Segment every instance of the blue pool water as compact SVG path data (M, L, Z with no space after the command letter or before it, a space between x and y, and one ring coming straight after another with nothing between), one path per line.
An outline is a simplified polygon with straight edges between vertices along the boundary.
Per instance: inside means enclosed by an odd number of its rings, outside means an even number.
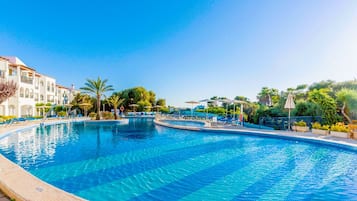
M30 129L18 134L14 134L0 139L0 153L21 166L36 176L60 188L90 200L357 200L357 153L339 148L318 145L302 142L252 136L186 131L155 126L151 119L131 119L129 125L93 124L80 123L56 125Z
M203 122L195 121L179 120L163 120L163 122L168 123L174 125L184 126L197 127L204 127L204 123Z

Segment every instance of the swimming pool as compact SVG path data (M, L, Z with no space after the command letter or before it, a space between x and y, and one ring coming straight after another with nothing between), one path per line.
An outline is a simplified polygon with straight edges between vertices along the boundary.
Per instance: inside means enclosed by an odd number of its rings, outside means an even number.
M174 125L182 126L197 127L204 127L205 125L205 123L200 121L196 121L184 120L162 120L162 122Z
M245 200L357 200L357 153L349 150L303 142L253 136L218 133L207 133L172 129L153 125L152 119L131 119L128 125L93 124L79 123L54 125L26 130L20 134L16 133L0 139L0 152L8 158L43 180L69 192L90 200Z

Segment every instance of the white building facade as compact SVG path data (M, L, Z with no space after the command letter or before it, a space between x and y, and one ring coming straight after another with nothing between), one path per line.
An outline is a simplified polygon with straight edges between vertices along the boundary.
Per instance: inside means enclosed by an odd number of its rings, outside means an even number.
M5 116L15 116L19 117L38 116L42 113L39 108L36 108L36 104L42 103L45 104L51 104L52 106L59 105L64 105L70 103L73 99L74 95L79 91L75 91L73 86L69 88L56 84L56 79L39 73L34 69L27 66L17 57L12 57L0 56L0 81L14 81L17 85L17 90L14 96L11 97L0 105L0 115Z

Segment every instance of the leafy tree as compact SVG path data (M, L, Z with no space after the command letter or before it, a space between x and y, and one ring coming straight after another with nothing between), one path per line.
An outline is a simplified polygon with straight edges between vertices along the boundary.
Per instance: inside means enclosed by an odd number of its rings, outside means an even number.
M296 105L295 109L292 111L292 115L295 116L320 116L322 112L320 106L314 102L302 101L301 100L297 102Z
M335 82L331 80L325 80L327 81L322 81L314 83L311 86L310 84L309 91L313 91L314 89L318 90L323 89L331 89L333 85Z
M138 104L137 111L149 111L149 108L154 106L158 104L164 108L165 108L166 103L165 99L160 99L156 100L156 96L154 92L152 91L148 91L143 87L136 87L132 88L126 89L125 90L118 92L113 93L117 95L124 99L123 105L127 108L131 108L128 106L131 104Z
M235 100L239 100L242 101L249 102L249 99L247 97L241 96L237 96L233 99Z
M105 92L112 91L113 89L112 85L107 85L107 79L103 80L100 79L100 77L98 77L97 80L93 80L89 79L86 80L85 87L79 88L82 90L93 95L95 95L97 104L97 109L96 120L100 120L100 103L101 97Z
M347 89L356 90L357 92L357 80L350 80L352 81L348 81L336 83L332 86L333 90L333 91L337 91L337 92L343 89Z
M155 105L156 98L156 94L152 91L150 91L148 92L149 96L149 102L152 104L150 105Z
M356 90L346 89L341 89L341 90L337 92L336 96L338 101L342 102L341 112L342 114L347 120L350 124L352 124L352 120L349 116L349 112L352 111L357 111L357 92Z
M119 99L121 98L117 95L112 95L112 96L108 98L108 101L109 105L113 106L114 110L114 118L117 119L118 119L117 110L118 106L123 103L124 99Z
M312 102L313 102L319 105L322 111L322 117L325 122L325 123L330 125L335 124L338 120L337 111L336 113L337 108L335 100L331 98L328 94L329 90L325 88L317 90L316 88L308 93L308 99Z
M166 100L164 99L159 99L156 101L156 105L163 106L161 107L166 107Z
M151 107L152 107L150 102L148 101L150 100L141 100L137 102L138 106L139 104L138 111L149 111Z

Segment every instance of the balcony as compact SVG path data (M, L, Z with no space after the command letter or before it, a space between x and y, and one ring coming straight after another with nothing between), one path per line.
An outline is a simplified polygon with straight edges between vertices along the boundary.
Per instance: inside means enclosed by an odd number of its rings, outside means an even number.
M33 78L25 76L21 76L21 82L29 84L33 84Z

